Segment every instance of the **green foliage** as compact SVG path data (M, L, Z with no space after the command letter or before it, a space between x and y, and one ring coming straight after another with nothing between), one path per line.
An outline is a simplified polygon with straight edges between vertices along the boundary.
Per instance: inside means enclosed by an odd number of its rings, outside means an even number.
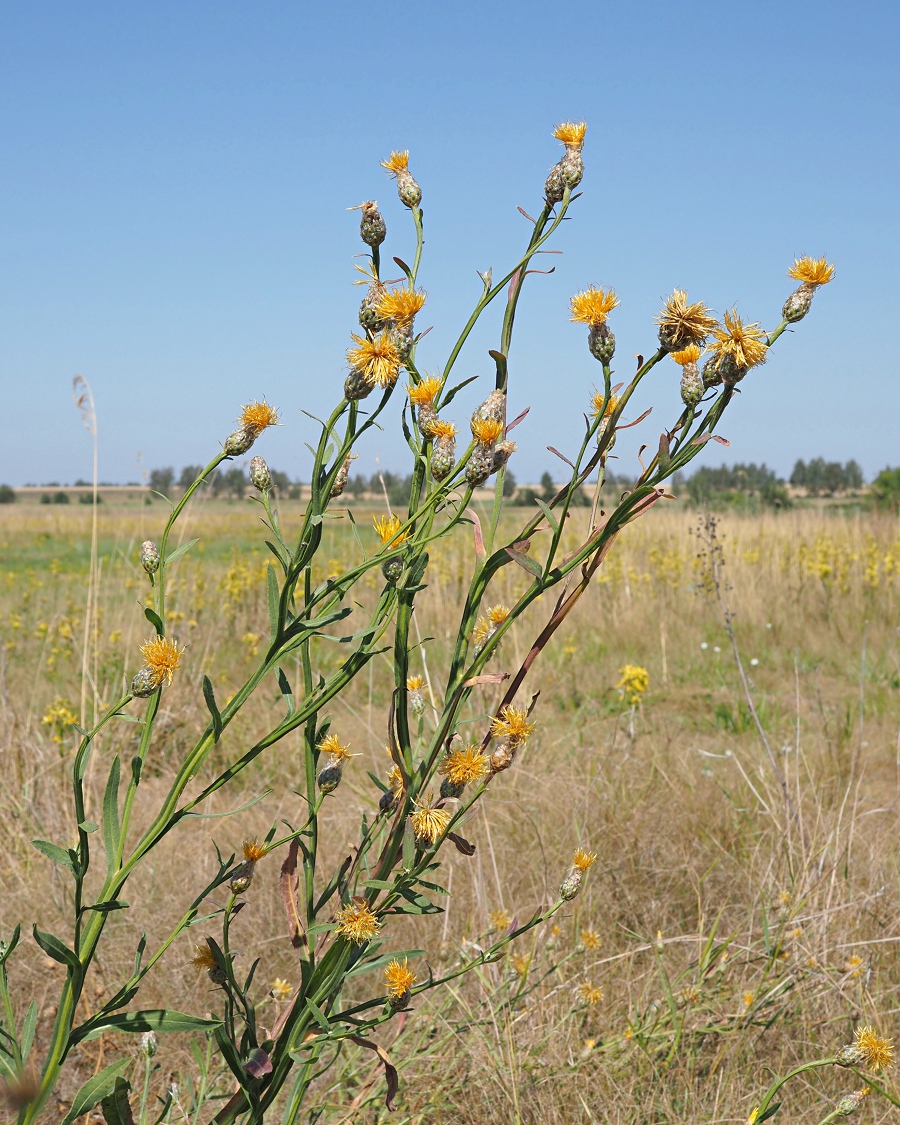
M861 468L854 459L843 465L839 462L827 462L820 457L806 463L802 460L797 461L790 477L790 484L798 488L805 489L809 496L832 495L844 491L857 491L862 488L864 481Z
M897 511L900 507L900 467L891 469L887 468L881 471L871 485L870 494L875 505L879 508L886 510Z
M16 494L12 487L6 484L0 484L0 504L10 504L15 502L16 498Z
M717 469L705 466L697 470L687 481L687 491L692 502L698 506L752 508L757 505L778 509L791 506L791 501L783 482L776 473L765 465L739 464L731 466L723 465Z

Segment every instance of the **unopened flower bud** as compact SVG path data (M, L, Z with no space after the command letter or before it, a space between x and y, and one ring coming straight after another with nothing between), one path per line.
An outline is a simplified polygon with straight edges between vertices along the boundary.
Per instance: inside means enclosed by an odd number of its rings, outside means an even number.
M810 309L816 286L808 283L803 283L789 296L784 305L782 311L783 318L790 323L795 323L801 320L806 316Z
M270 491L272 487L272 478L265 460L260 456L256 456L251 459L249 470L249 477L252 485L258 490L263 493Z
M376 201L366 201L361 206L360 236L363 242L370 246L375 247L384 242L386 235L386 226L385 221L379 210Z
M862 1065L865 1060L863 1053L856 1044L847 1044L840 1047L835 1056L835 1061L836 1065L847 1068Z
M696 406L703 396L705 388L696 363L690 363L683 366L681 382L681 397L686 406L691 407Z
M402 574L404 565L401 557L395 557L386 560L382 563L381 568L385 580L390 583L396 583Z
M520 742L505 736L492 753L489 760L491 771L495 773L501 772L509 768L513 764Z
M506 395L501 390L493 390L485 401L475 410L472 416L472 421L480 420L484 421L491 420L501 423L505 422L506 402Z
M455 783L451 781L449 777L445 777L442 781L440 789L440 796L444 799L455 799L460 797L464 791L465 787L465 782L461 783Z
M254 442L256 435L250 427L244 426L233 432L226 440L224 444L224 451L227 456L231 457L240 456L249 451Z
M466 467L466 482L474 488L482 485L490 476L494 469L494 446L477 444L473 449Z
M720 359L718 366L718 373L723 383L727 386L732 387L746 375L748 369L747 367L737 363L733 356L725 354Z
M605 365L611 362L615 352L616 342L615 337L606 321L596 326L592 326L589 332L588 339L589 350L594 358Z
M252 882L255 871L256 860L247 860L235 873L231 880L229 885L233 894L241 894L248 890Z
M342 779L343 763L342 759L331 759L321 771L318 776L317 782L319 789L322 793L331 793L335 791Z
M140 1041L141 1052L149 1059L153 1057L156 1053L158 1048L158 1041L154 1031L149 1031L142 1034Z
M578 867L573 867L570 871L561 885L559 890L560 898L566 901L570 901L576 897L580 890L583 878L583 873Z
M146 666L140 669L133 679L131 685L131 695L141 698L150 696L157 690L160 685L159 677L156 674L150 667Z
M389 789L383 792L379 800L379 808L380 812L386 814L391 812L396 806L398 799L398 794Z
M410 324L398 324L390 330L390 338L397 350L401 364L405 364L409 358L414 340L414 335L411 322Z
M140 550L140 561L143 568L150 575L154 574L157 570L160 564L160 554L157 545L152 541L148 540L142 543Z
M516 443L512 441L504 441L497 444L494 449L492 468L492 473L497 472L507 464L510 457L516 451L517 447Z
M449 425L444 433L439 433L434 436L430 465L433 476L438 481L444 480L453 470L456 459L456 448L455 429Z
M870 1092L870 1087L865 1087L861 1089L841 1097L835 1105L834 1114L841 1116L848 1116L856 1111Z
M330 492L330 498L333 499L337 498L343 493L348 479L350 464L356 458L357 454L349 454L336 474L335 479Z
M359 314L359 322L361 326L375 335L390 323L381 317L378 312L378 306L382 299L388 291L383 283L376 279L370 284L360 305Z
M369 383L363 372L353 368L347 376L345 380L344 389L344 397L349 402L365 399L371 393L374 388L374 384Z
M719 359L715 356L710 356L703 365L702 372L702 380L705 390L722 384L722 376L719 369Z

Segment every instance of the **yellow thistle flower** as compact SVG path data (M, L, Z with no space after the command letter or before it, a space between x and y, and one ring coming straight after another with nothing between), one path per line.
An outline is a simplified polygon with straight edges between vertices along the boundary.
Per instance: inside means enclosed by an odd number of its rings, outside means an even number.
M511 966L516 975L523 977L526 975L530 966L531 959L527 954L515 953L510 960Z
M611 395L604 411L604 392L597 390L592 396L592 403L591 416L598 417L602 411L604 417L609 417L617 409L620 400L619 396Z
M404 783L402 774L398 766L394 765L389 772L388 779L389 790L397 797L404 791Z
M596 931L589 929L581 929L580 936L581 943L587 951L595 951L601 946L601 940L599 935Z
M501 710L500 715L494 718L491 725L491 735L495 737L506 737L518 742L524 741L535 727L537 723L528 723L527 710L510 705L506 705Z
M370 386L386 388L393 386L397 379L401 362L399 350L388 332L384 331L372 338L350 334L356 346L347 351L347 359L352 368L360 373Z
M498 626L504 623L509 616L510 610L504 605L498 604L488 609L487 614L487 618L493 625Z
M577 293L570 298L571 322L585 323L593 328L601 325L606 322L609 314L619 303L618 297L613 289L591 286L587 290Z
M434 845L439 840L446 830L452 818L450 813L442 808L438 807L420 806L412 816L412 824L416 839Z
M244 860L248 862L255 863L264 857L267 853L266 845L260 845L257 838L243 840L242 848Z
M194 946L194 954L189 963L198 970L209 970L217 968L217 963L210 947L207 944Z
M456 786L467 784L481 780L488 771L488 757L480 751L479 746L469 745L453 751L444 759L439 768L439 773L449 779L450 783Z
M656 318L656 322L659 326L661 341L672 350L682 350L690 344L702 344L716 326L716 321L704 302L688 303L687 293L680 289L675 289L672 295L666 299L663 309Z
M411 403L416 406L431 405L443 386L442 380L436 376L427 376L418 384L407 387L408 395Z
M437 438L450 439L456 436L458 432L457 427L450 421L438 420L431 423L430 428L430 433L432 437Z
M701 354L701 348L694 343L679 351L670 353L670 357L674 362L683 367L687 365L697 363Z
M767 357L768 348L765 342L766 334L757 323L745 325L735 309L724 313L724 326L716 326L713 330L714 341L710 346L710 350L717 359L728 357L733 360L738 368L749 368L764 363Z
M853 955L846 959L843 970L853 978L860 976L864 962L862 958L856 955Z
M579 848L573 856L573 866L583 873L593 864L597 857L595 853Z
M816 259L807 256L795 260L792 266L788 271L788 276L803 283L816 286L829 283L835 277L835 268L833 264L829 264L824 257Z
M863 1025L856 1029L854 1046L864 1062L871 1070L876 1071L887 1068L891 1065L893 1056L893 1040L880 1037L870 1025Z
M758 1117L759 1113L759 1108L757 1105L751 1112L748 1117L746 1125L754 1125Z
M512 916L508 911L500 909L489 912L489 917L492 929L499 931L507 930L512 922Z
M595 1006L601 1002L604 994L601 986L593 986L589 983L585 982L578 988L578 994L582 1001L589 1006Z
M388 985L390 997L398 998L404 996L416 981L416 975L408 967L408 959L405 957L402 963L396 958L390 961L383 971L386 984Z
M402 520L394 514L389 516L372 517L374 528L384 546L398 547L409 538L409 532L398 535Z
M364 944L375 937L380 929L381 925L375 915L364 900L357 900L343 907L337 914L337 934L358 945Z
M407 679L406 686L408 691L420 691L422 688L424 683L424 679L420 674L415 676L409 676Z
M754 1000L754 996L753 992L749 991L745 991L742 996L743 1001L745 1006L749 1008L753 1004Z
M587 126L585 122L576 123L569 121L556 126L553 131L553 137L568 146L582 146L584 142Z
M408 328L412 323L414 318L424 305L427 295L421 291L405 289L387 291L381 298L375 308L376 315L381 319L394 321L399 327Z
M471 430L473 435L478 443L485 446L490 446L502 435L504 427L501 421L494 419L475 418L471 422Z
M178 669L184 648L179 649L176 641L167 637L154 636L139 648L154 683L157 687L164 681L172 683L174 672Z
M351 757L348 746L342 745L336 735L332 734L328 734L319 742L318 747L320 753L330 755L334 761L332 765Z
M252 434L255 439L267 428L278 424L279 412L264 400L251 402L243 407L241 415L238 421L241 426Z
M628 664L619 669L620 681L615 687L630 704L635 705L640 702L642 696L649 686L649 675L646 669L640 666Z
M486 618L479 618L472 632L472 639L476 650L480 651L484 646L490 637L492 632L490 624Z
M394 176L399 172L408 169L409 155L409 150L401 152L397 151L392 151L388 159L381 162L381 166Z
M276 978L271 984L270 992L274 999L278 1001L287 1001L291 996L293 992L293 987L291 983L281 978Z

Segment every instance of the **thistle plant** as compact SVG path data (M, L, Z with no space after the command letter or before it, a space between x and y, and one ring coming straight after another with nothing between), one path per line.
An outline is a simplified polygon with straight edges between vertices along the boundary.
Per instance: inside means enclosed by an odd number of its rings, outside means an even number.
M522 287L572 209L584 171L585 124L566 122L553 133L566 149L546 180L544 200L522 252L497 283L488 269L474 309L436 375L420 369L423 238L422 192L402 151L383 162L412 221L415 246L411 265L397 256L400 282L383 279L381 254L388 227L375 200L361 204L360 236L368 254L358 328L351 330L343 389L312 451L311 492L296 539L282 530L267 463L256 453L250 469L272 559L265 577L270 633L252 672L225 703L207 675L199 681L209 718L172 774L160 805L148 810L142 787L146 762L158 741L162 700L174 677L190 674L191 655L173 634L168 602L172 570L196 540L172 549L173 533L187 505L224 461L249 453L280 416L265 400L248 403L220 449L175 504L160 536L140 547L152 634L122 695L81 739L72 766L71 844L35 840L35 846L69 878L71 925L64 935L32 930L34 941L66 970L42 1059L34 1058L36 1007L16 1013L7 976L22 938L21 925L7 933L0 947L0 1062L21 1125L33 1125L47 1106L74 1046L111 1030L143 1036L144 1053L169 1031L205 1034L231 1075L234 1093L213 1119L219 1125L298 1121L315 1110L316 1080L330 1070L348 1042L373 1050L384 1066L388 1106L397 1094L398 1073L377 1040L378 1029L414 1007L420 994L502 958L510 942L552 918L578 895L595 857L584 840L553 897L524 922L512 917L467 959L438 976L391 942L396 916L439 913L441 851L449 846L469 857L477 848L462 833L474 810L519 758L541 720L537 697L526 690L529 671L592 582L620 533L667 497L666 483L711 441L741 382L834 274L825 260L799 259L790 272L801 284L771 332L729 310L720 322L706 305L676 288L657 316L657 346L624 380L613 383L615 291L593 285L571 297L570 319L588 327L589 361L601 364L594 391L584 379L584 431L564 455L568 479L510 535L500 533L505 472L517 449L509 434L524 418L508 419L512 335ZM217 870L207 885L173 890L184 899L182 917L156 949L140 940L130 976L86 1019L78 1009L118 910L140 910L124 898L130 878L164 840L293 731L303 740L295 816L272 825L264 839L246 839L241 856L217 853ZM376 657L385 652L393 659L393 688L383 730L391 768L377 778L352 851L336 868L323 871L323 808L337 799L354 756L329 707ZM362 440L396 395L405 396L401 426L413 469L404 510L382 512L368 530L355 523L360 559L336 575L321 558L325 520L354 518L340 500ZM254 984L257 961L239 975L231 928L260 889L259 867L281 863L279 883L299 985L280 994L277 1018L261 1020L269 994ZM472 537L474 561L448 658L425 687L415 668L414 611L429 582L429 555L438 541L458 533ZM633 489L616 498L603 491L608 457L624 421L637 387L669 356L680 366L684 410L662 434ZM140 1007L140 987L162 961L182 956L187 942L214 992L209 1016ZM473 378L453 382L471 330L497 301L502 306L492 388L461 411L459 397ZM77 1093L64 1125L100 1104L108 1120L123 1120L129 1097L127 1056L102 1069ZM277 688L284 708L279 719L238 749L228 730L252 696ZM513 661L504 639L516 623L534 630L523 660ZM138 723L138 750L124 762L117 720ZM106 777L99 824L89 817L88 795L101 769ZM515 567L520 592L510 604L499 601L498 577ZM647 681L623 671L623 690L635 704ZM487 485L493 493L485 524L471 502ZM572 512L587 491L591 499L587 526Z

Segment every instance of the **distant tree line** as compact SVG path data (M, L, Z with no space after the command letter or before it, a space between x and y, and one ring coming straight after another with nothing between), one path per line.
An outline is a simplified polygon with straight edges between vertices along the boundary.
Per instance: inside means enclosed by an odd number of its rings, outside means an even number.
M790 507L792 502L784 482L776 473L765 465L739 463L731 466L723 465L719 468L701 467L687 481L688 496L696 506L730 506L747 507L762 506L776 508Z
M839 492L860 490L865 482L862 471L856 460L851 460L842 465L840 462L826 462L822 457L811 460L807 463L802 460L797 461L789 479L792 486L805 490L809 496L834 495Z

